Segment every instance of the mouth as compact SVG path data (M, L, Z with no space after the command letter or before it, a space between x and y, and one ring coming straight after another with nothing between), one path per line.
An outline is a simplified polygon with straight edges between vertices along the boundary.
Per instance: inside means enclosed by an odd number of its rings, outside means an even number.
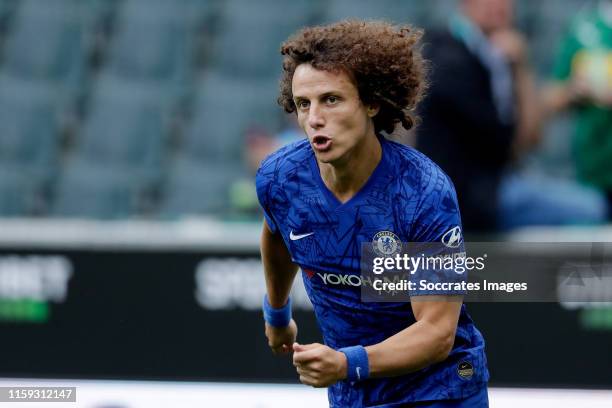
M331 148L332 144L332 139L326 136L322 135L317 135L313 137L312 141L312 145L314 149L320 152L324 152L329 150Z

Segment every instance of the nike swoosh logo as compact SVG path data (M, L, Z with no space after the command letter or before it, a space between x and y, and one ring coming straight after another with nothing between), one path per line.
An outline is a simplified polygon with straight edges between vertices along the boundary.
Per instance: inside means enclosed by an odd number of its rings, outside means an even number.
M314 234L314 232L310 232L310 233L295 235L292 230L290 233L290 238L292 241L299 240L303 238L307 237Z
M361 367L356 367L356 373L359 381L361 379L360 374Z

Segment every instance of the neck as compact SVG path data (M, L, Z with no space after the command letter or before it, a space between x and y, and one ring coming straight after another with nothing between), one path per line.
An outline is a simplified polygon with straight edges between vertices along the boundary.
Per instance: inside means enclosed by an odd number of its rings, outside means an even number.
M342 202L346 202L356 194L365 184L382 158L382 147L376 136L373 134L370 136L366 137L364 141L350 152L344 157L333 163L318 163L322 179L329 190Z

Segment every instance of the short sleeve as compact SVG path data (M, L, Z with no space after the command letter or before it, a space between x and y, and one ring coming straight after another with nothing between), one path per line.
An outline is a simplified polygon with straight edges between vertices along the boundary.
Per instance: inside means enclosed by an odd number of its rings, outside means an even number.
M257 173L255 182L258 200L262 209L267 223L272 233L275 233L279 230L272 214L271 208L271 192L273 180L273 176L266 174L262 167L260 168Z
M410 256L424 256L429 260L421 265L428 265L418 271L412 276L418 289L411 291L411 296L426 295L462 295L467 294L462 285L467 282L467 271L463 265L466 255L458 201L454 187L448 176L437 167L429 177L425 177L422 186L423 195L412 228L413 233L407 246L407 250ZM423 280L426 284L422 285Z
M457 197L454 186L448 176L439 169L436 169L431 176L425 178L421 185L421 190L423 194L416 213L411 230L411 241L416 242L442 242L447 241L451 238L446 236L447 233L452 230L462 231L461 220ZM449 244L454 247L459 239L461 248L463 244L462 234L456 235L456 234Z

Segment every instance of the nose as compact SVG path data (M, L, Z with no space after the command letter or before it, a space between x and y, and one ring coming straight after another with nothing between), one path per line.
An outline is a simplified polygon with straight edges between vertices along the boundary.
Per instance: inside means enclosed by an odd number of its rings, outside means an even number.
M313 129L319 129L325 125L325 121L321 110L318 104L312 103L309 109L308 118L308 125Z

